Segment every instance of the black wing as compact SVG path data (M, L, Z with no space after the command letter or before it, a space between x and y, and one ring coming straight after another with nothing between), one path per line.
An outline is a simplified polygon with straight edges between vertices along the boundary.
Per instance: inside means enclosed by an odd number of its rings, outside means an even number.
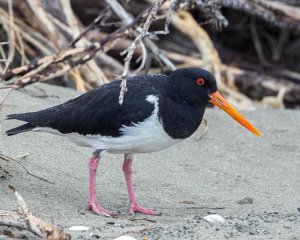
M70 133L75 132L83 135L90 134L94 135L99 134L105 136L121 136L120 128L124 125L128 126L134 123L141 122L152 114L154 109L154 105L145 100L147 95L159 95L161 86L165 76L154 76L146 75L142 77L135 77L128 79L127 86L128 90L125 95L123 104L121 106L118 101L120 89L120 81L114 81L66 102L60 105L39 111L20 114L9 114L6 119L15 119L27 122L27 126L31 131L32 127L49 127L57 130L62 133ZM14 129L7 131L15 134Z

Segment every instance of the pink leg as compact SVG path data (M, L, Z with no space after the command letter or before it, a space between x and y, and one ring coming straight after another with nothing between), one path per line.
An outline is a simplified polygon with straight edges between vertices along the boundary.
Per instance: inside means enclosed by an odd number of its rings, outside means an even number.
M124 162L123 166L123 170L125 177L130 203L130 208L129 213L132 214L135 212L139 212L144 214L155 215L156 215L156 212L150 209L144 208L140 206L137 202L134 191L134 189L132 181L132 162L133 156L128 154L125 154Z
M96 193L96 175L98 164L100 157L99 152L97 151L95 152L94 152L92 157L90 158L89 162L89 166L90 184L89 188L88 205L87 203L88 208L96 213L96 214L103 215L107 216L116 215L117 213L113 211L109 211L101 207L102 206L98 203Z

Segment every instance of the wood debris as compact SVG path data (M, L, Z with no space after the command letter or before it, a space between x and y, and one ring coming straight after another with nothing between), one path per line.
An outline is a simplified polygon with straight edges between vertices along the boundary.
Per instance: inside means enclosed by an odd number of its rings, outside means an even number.
M65 233L63 229L52 225L34 216L29 210L24 200L20 194L16 191L14 187L10 186L8 187L13 191L16 198L20 209L16 212L12 212L0 210L0 225L19 228L19 229L23 229L29 231L35 235L43 239L56 240L66 240L71 239L70 235Z
M151 72L168 72L180 67L201 67L209 69L215 74L220 90L240 109L255 109L255 104L262 103L270 107L296 107L300 105L300 81L299 66L300 54L299 49L300 21L300 4L284 0L271 1L263 0L256 1L248 0L212 0L208 1L198 0L155 0L139 1L113 0L109 1L75 0L60 0L46 1L42 0L12 1L0 1L0 22L5 33L0 41L8 45L0 44L0 54L5 56L0 57L0 67L2 78L6 83L0 89L9 86L13 88L20 88L38 81L47 81L55 79L56 83L74 88L82 92L92 89L120 76L122 80L120 103L126 88L126 80L129 75ZM124 56L119 55L122 51L128 53L123 64ZM14 60L10 67L8 63Z

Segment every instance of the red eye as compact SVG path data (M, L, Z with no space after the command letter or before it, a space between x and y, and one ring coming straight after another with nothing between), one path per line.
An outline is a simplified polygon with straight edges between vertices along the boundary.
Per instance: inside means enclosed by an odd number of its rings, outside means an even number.
M196 81L197 85L199 86L204 85L205 81L203 78L198 78Z

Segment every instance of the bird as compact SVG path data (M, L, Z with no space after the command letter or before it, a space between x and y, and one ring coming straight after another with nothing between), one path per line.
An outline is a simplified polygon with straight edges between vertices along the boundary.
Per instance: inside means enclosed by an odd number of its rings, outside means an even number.
M24 124L5 132L9 136L29 131L38 132L45 132L63 136L79 146L89 147L94 150L89 160L89 190L87 207L98 215L113 216L118 212L104 209L97 199L96 186L96 174L99 162L104 153L124 154L123 170L125 177L129 200L129 214L139 213L153 215L157 214L155 210L143 207L137 202L132 180L132 164L134 154L156 152L162 150L180 142L189 137L195 132L201 123L207 104L212 103L223 110L256 136L261 136L260 131L256 128L244 117L218 92L216 79L210 72L200 68L183 68L172 71L169 75L160 74L133 76L127 79L127 90L121 105L119 102L120 80L116 80L101 86L59 105L42 110L34 112L7 115L7 119L13 119L25 122Z

